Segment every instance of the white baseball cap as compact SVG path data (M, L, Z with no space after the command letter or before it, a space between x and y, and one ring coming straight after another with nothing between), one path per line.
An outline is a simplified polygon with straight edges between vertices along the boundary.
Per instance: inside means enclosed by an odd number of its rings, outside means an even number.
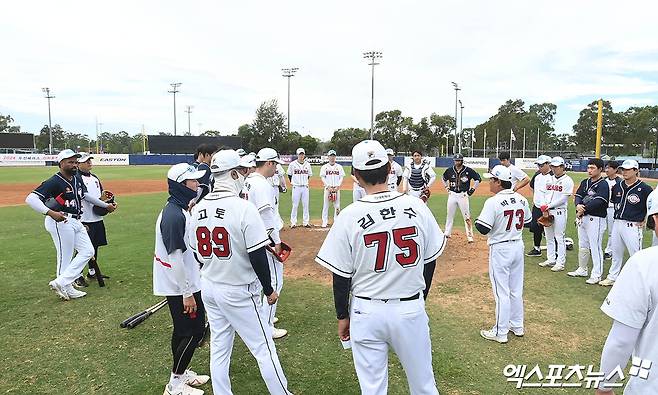
M239 167L249 168L257 166L256 165L256 156L251 154L246 154L248 155L245 155L240 158Z
M496 178L502 181L512 181L512 177L511 172L508 167L501 165L497 165L489 172L483 174L484 178L490 179L491 178Z
M382 166L387 164L389 160L385 149L377 140L364 140L355 145L352 150L352 164L355 169L360 170L371 170L379 168Z
M78 153L76 153L70 149L66 149L58 153L57 157L57 161L58 163L65 159L66 159L74 157L78 158L82 155Z
M552 166L556 166L554 167L560 166L564 166L565 164L565 162L563 158L559 156L558 156L551 158L550 165Z
M387 155L394 156L395 156L395 155L394 151L390 148L386 149L386 151Z
M212 173L217 173L227 171L235 168L240 167L241 158L237 151L229 149L227 150L221 150L217 152L212 156L210 168Z
M83 163L94 157L91 155L93 154L84 152L79 154L82 155L78 158L78 162L81 163Z
M259 150L255 158L256 162L260 162L273 161L279 164L284 164L283 160L281 160L277 151L271 148L263 148Z
M299 148L296 150L296 154L298 155L303 153L304 155L305 153L305 152L304 148Z
M167 178L175 182L180 183L186 180L198 179L204 176L205 172L197 170L194 166L186 163L180 163L172 166L169 170L167 174Z
M626 169L638 169L639 171L639 165L637 161L636 160L628 159L627 158L620 166L621 168Z
M535 160L535 164L541 165L540 164L550 163L551 161L551 157L547 155L541 155Z
M329 150L327 154L329 156L336 156L336 151L332 149L333 150Z
M658 214L658 193L652 193L648 195L647 206L647 215L650 216L656 214Z
M236 150L237 154L241 157L247 154L245 150L241 148L240 148Z

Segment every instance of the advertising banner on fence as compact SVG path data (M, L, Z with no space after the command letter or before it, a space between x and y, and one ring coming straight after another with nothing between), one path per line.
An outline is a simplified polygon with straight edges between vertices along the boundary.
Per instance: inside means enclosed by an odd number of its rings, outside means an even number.
M129 165L129 154L92 154L93 158L92 161L93 165L100 166L125 166Z
M45 166L45 155L41 154L0 154L0 166Z
M464 159L464 165L465 165L474 169L489 169L489 160L488 158L466 157Z
M537 165L535 163L536 158L516 158L514 161L515 166L521 169L526 170L535 170L537 169Z

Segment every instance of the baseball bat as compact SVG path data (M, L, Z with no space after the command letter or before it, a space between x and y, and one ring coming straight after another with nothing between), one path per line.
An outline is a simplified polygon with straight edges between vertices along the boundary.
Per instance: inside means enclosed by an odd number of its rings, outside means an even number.
M105 285L104 279L97 262L95 257L92 257L89 262L89 265L93 268L95 272L95 276L98 282L99 287L104 287Z
M130 329L134 328L140 324L153 314L166 305L167 303L166 298L163 303L146 310L146 311L132 320L130 321L126 324L126 328Z
M125 328L129 322L144 314L148 311L154 308L156 308L162 304L162 305L166 304L166 299L163 300L148 308L129 317L120 323L120 328Z

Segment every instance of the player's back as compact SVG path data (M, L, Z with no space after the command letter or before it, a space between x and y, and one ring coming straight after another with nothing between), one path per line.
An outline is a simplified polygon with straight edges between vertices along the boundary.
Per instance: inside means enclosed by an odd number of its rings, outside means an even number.
M480 215L476 221L492 230L487 234L489 245L516 240L521 240L524 224L531 221L531 215L527 200L521 195L508 188L499 192L495 195L487 199Z
M420 199L393 191L387 191L366 196L350 205L338 216L325 241L317 257L321 264L330 266L341 274L352 278L352 293L356 296L378 299L388 299L409 297L419 293L425 288L423 273L424 264L437 258L444 248L445 239L432 213Z
M248 253L268 244L267 235L261 219L254 205L248 203L231 192L219 191L210 193L198 204L193 209L191 215L191 231L189 235L190 245L197 257L203 264L201 271L202 277L214 282L235 285L249 284L256 279L256 275L251 266Z

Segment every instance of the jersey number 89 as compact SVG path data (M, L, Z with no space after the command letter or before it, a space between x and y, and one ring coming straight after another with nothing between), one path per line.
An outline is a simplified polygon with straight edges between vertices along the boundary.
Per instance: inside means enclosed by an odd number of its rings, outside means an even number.
M394 244L404 252L395 254L396 261L404 268L416 265L419 253L419 247L417 243L414 239L418 234L415 226L391 230L392 232L387 231L383 232L372 233L364 235L364 242L366 247L377 247L377 252L374 270L377 272L384 272L387 268L388 256L391 234L392 233Z
M219 258L226 258L231 255L230 246L229 235L227 231L224 227L216 227L211 230L207 227L203 226L197 228L196 233L197 245L197 249L202 257L208 258L214 255Z

